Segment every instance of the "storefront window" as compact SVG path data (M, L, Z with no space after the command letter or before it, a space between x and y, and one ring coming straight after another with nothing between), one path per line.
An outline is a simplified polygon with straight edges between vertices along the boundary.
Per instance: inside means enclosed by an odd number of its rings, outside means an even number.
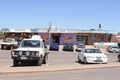
M107 34L107 41L110 42L111 40L111 35L109 34Z
M81 44L79 43L84 44L89 44L87 43L88 37L85 35L77 35L76 38L76 44Z
M95 35L93 33L91 36L91 44L94 44L95 40Z
M103 42L104 40L103 41L104 36L103 35L99 35L99 42Z

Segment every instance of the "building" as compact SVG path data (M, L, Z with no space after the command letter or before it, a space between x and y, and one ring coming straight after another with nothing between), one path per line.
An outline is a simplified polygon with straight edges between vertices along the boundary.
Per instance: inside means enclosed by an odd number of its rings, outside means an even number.
M1 30L5 32L4 33L5 37L12 37L19 41L20 40L27 36L27 37L31 37L31 36L36 34L41 36L46 42L47 45L49 45L54 42L59 44L60 45L64 45L64 43L73 43L75 45L79 44L77 43L82 43L86 45L93 45L95 41L96 42L111 42L115 41L115 36L112 32L108 30L94 29L86 30L70 29L65 29L49 28L33 28L29 29L3 29Z

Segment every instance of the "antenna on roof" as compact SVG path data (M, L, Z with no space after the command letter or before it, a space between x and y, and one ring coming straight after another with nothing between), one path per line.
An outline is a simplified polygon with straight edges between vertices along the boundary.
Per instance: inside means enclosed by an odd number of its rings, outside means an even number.
M102 26L100 22L99 24L99 30L103 29L102 28Z

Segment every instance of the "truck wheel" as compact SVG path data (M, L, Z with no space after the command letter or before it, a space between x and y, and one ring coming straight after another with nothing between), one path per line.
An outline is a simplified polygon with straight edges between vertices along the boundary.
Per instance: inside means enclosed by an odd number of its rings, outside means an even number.
M45 56L43 62L43 64L47 64L48 60L48 56Z
M17 60L13 60L13 66L18 66L18 62L19 63Z
M118 56L118 60L120 63L120 56Z
M42 65L42 60L40 56L40 59L37 61L37 65L40 66Z
M112 53L116 53L116 51L114 49Z
M4 45L1 45L1 49L4 49L3 46Z

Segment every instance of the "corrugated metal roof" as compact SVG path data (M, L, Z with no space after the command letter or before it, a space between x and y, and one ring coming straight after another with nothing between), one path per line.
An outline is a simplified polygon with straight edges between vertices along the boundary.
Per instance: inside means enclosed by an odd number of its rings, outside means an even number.
M115 34L115 33L109 30L93 29L89 30L85 30L73 29L53 29L47 30L49 29L43 28L33 28L29 29L20 28L16 29L8 29L5 31L3 32L31 32L35 33L33 32L40 33L46 32L47 33L49 31L49 33L105 33L112 34L110 33L114 34Z

